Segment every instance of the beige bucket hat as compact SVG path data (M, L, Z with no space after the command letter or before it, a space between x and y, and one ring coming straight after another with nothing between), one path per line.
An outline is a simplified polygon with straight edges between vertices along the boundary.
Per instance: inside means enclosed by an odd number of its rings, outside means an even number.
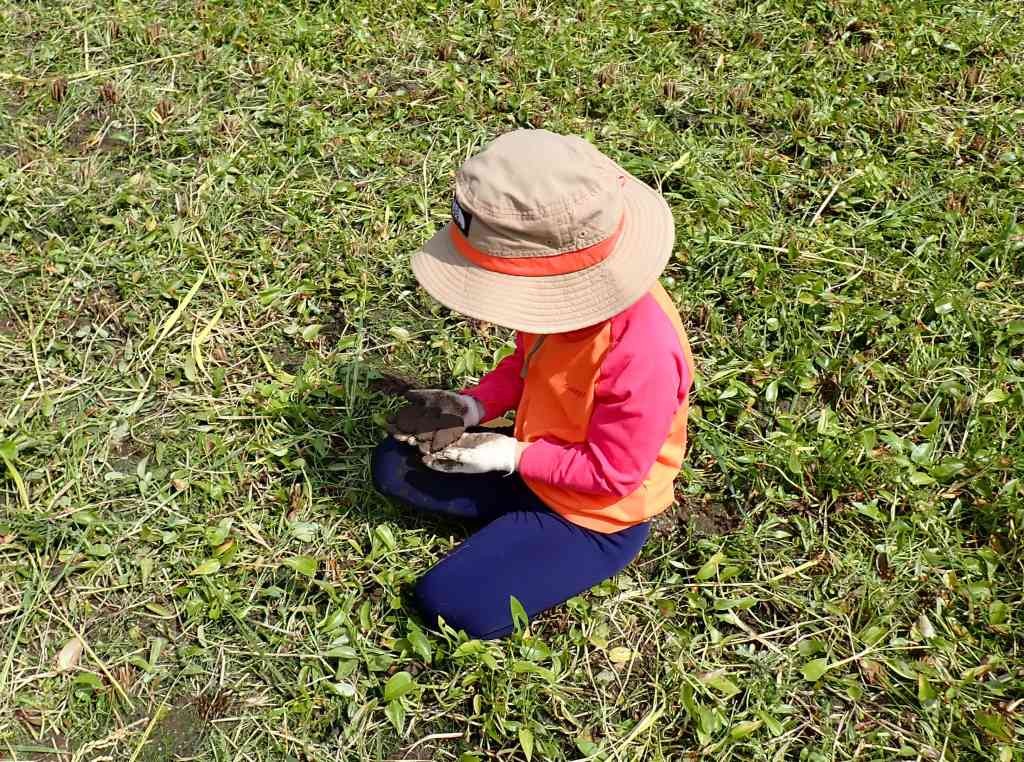
M671 255L674 239L673 219L663 196L633 177L583 139L542 130L518 130L498 137L463 165L457 174L451 223L427 241L411 260L416 279L431 296L451 309L469 317L529 333L544 334L568 332L600 323L631 306L653 287Z

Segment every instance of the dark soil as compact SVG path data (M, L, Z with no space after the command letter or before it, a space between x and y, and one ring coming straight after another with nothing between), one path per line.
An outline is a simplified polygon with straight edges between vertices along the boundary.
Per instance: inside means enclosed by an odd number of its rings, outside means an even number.
M458 440L466 432L461 416L443 413L436 408L412 405L404 408L391 420L389 428L392 432L415 436L420 444L420 449L432 453L442 450Z
M228 714L234 703L232 695L223 691L198 695L180 705L168 708L155 725L140 758L144 762L163 762L167 760L197 758L207 744L212 721Z
M191 703L181 707L174 707L161 718L155 726L143 752L142 759L149 760L169 760L181 757L194 756L201 751L206 729L196 708Z
M385 372L378 377L370 380L368 386L371 391L375 393L392 396L402 396L412 389L423 388L424 385L415 380L397 373Z
M730 533L739 525L740 520L736 513L724 504L706 499L702 501L689 500L677 494L677 504L652 519L652 530L653 534L668 535L673 533L678 529L689 526L696 534L706 536L720 536Z

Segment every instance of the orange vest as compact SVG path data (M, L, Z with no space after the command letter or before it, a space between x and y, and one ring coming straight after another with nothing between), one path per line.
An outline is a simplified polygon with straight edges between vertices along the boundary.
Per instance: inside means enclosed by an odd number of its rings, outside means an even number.
M609 321L590 330L547 336L536 350L537 335L523 334L526 368L524 391L517 409L515 435L521 442L532 442L546 437L571 444L585 442L594 404L595 390L604 358L611 345L611 325ZM665 510L674 501L674 480L682 464L686 443L688 395L675 414L669 434L643 484L632 493L624 497L583 493L524 478L529 487L547 506L574 523L599 532L616 532L644 521ZM691 377L694 371L692 352L676 308L659 283L650 293L676 329Z

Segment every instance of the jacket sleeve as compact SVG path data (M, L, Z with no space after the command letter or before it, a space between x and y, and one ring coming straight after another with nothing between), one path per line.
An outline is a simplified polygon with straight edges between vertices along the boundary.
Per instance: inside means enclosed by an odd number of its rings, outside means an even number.
M486 422L499 417L519 405L525 383L521 376L524 360L524 346L522 335L517 333L515 341L516 347L514 353L501 361L494 370L484 376L476 386L465 389L462 393L474 397L484 406L484 416L481 422Z
M518 470L526 478L584 493L626 496L638 489L647 477L670 431L673 420L689 389L690 374L680 347L678 355L654 350L637 335L637 341L622 341L611 350L604 360L595 393L594 407L585 443L573 444L541 439L524 449Z

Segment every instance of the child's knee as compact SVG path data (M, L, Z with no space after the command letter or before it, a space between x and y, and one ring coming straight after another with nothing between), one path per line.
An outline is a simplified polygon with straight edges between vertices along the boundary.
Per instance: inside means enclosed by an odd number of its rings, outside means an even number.
M490 628L475 615L473 610L459 601L466 601L468 597L460 592L456 581L448 579L443 567L435 567L422 577L417 584L414 593L415 603L427 625L433 628L438 628L438 618L443 619L446 625L457 631L464 630L471 638L480 638L485 636Z
M374 487L381 494L391 497L395 495L398 490L399 483L404 475L404 456L400 448L404 446L389 436L375 448L371 458L371 474Z

